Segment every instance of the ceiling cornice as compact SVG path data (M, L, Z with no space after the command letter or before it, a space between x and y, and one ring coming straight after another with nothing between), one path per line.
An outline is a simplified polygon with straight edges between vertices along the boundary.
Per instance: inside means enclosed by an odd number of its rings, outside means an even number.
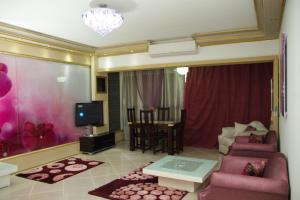
M241 29L217 31L218 32L196 33L191 35L199 46L204 46L226 44L230 43L249 42L254 41L275 39L279 37L280 28L284 10L285 2L286 0L254 0L257 22L258 27L253 27ZM95 54L100 57L135 53L146 52L148 51L149 41L144 41L127 44L123 44L111 46L99 47L97 48L52 36L33 31L1 22L0 23L0 37L9 39L17 42L57 50L55 51L71 52L74 54L91 55Z
M1 22L0 23L0 37L5 38L12 40L14 40L20 43L28 44L30 45L43 47L60 51L66 51L74 53L82 54L87 55L93 54L95 51L95 47L90 46L56 37L30 30L16 26Z
M142 41L140 42L133 43L127 44L123 44L111 46L101 48L97 48L95 54L97 56L103 57L104 56L118 55L136 53L147 52L148 50L149 42L147 41Z
M276 39L279 37L280 27L283 15L285 3L286 0L253 0L255 7L257 23L258 27L253 27L241 29L227 30L219 31L215 32L197 33L191 35L199 46L219 45L224 44L256 41ZM130 44L97 48L97 55L101 57L106 56L110 56L140 52L147 52L148 48L149 42L145 41L146 42L140 44L136 50L134 44ZM143 48L139 47L143 46Z

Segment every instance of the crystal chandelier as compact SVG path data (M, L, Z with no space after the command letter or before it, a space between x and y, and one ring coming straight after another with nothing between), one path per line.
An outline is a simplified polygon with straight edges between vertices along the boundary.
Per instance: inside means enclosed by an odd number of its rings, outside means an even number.
M122 25L123 21L123 17L113 9L105 7L107 6L105 5L101 5L100 7L91 9L82 14L82 17L85 24L101 35L104 36Z

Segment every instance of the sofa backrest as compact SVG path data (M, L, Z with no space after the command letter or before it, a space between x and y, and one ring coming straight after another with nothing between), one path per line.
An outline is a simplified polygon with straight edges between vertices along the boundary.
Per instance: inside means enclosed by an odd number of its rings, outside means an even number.
M264 177L273 179L282 180L288 182L288 178L287 163L285 158L283 154L278 152L276 153L275 153L268 159L264 172Z

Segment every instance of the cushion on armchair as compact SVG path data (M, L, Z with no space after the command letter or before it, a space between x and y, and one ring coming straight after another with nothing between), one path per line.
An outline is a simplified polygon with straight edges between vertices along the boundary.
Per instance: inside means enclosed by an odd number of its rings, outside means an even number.
M265 160L261 160L261 161L248 162L245 167L241 174L244 175L260 177L264 176L263 175L266 164L266 161Z

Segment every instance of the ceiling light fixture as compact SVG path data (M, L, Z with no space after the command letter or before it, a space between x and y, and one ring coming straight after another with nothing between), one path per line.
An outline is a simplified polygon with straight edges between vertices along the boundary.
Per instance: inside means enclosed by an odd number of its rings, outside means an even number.
M120 27L123 23L123 18L121 14L120 14L115 10L111 8L108 8L106 4L101 4L100 7L95 8L91 8L91 9L83 13L82 16L84 23L102 36L106 35L115 29Z

